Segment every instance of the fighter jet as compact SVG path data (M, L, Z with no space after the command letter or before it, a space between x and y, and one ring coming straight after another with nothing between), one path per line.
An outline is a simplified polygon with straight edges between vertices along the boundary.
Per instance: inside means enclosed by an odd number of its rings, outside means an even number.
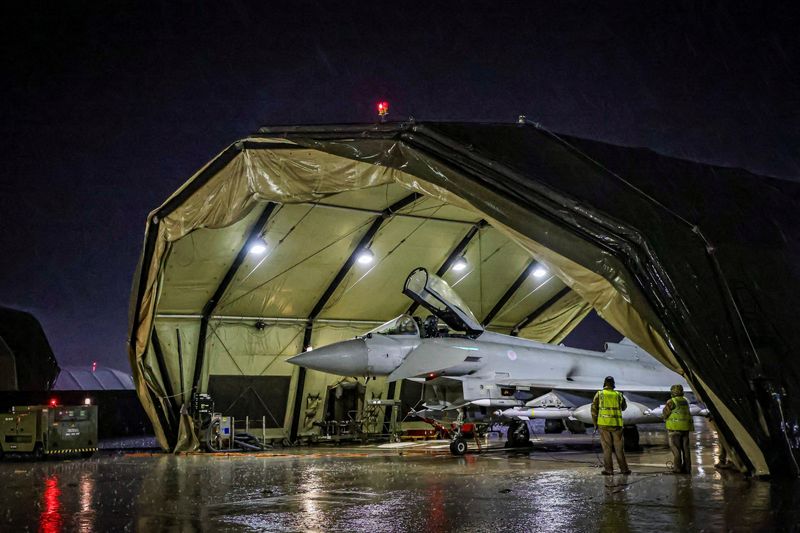
M689 385L682 377L668 369L627 339L618 344L608 343L603 353L558 346L486 331L457 293L444 280L418 267L406 279L402 292L431 313L426 319L404 314L356 338L317 348L289 359L290 363L325 372L347 376L388 376L389 381L408 379L424 382L434 396L424 403L424 417L439 420L455 419L456 430L449 449L457 456L467 451L467 440L459 430L470 408L476 417L491 421L503 418L509 426L507 446L529 443L529 429L524 420L534 418L578 420L591 423L588 392L592 394L602 387L604 376L613 375L616 380L616 388L626 394L628 406L623 415L624 422L631 426L640 423L660 421L660 404L646 395L659 394L666 400L670 386L679 382L689 392ZM551 391L534 399L533 391L543 389Z

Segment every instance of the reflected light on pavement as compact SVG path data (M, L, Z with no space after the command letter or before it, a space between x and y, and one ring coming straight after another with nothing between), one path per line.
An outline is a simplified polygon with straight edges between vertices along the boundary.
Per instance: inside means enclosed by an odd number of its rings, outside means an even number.
M43 495L43 507L39 522L39 531L46 533L53 533L61 531L63 526L63 518L61 514L61 500L60 502L61 491L58 485L58 477L54 475L46 478L45 483L45 489Z

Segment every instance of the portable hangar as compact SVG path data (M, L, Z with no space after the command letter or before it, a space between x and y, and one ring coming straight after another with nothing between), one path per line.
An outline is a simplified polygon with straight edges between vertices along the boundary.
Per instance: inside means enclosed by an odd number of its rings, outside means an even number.
M186 450L197 445L190 415L192 393L214 390L224 394L252 390L259 402L270 403L274 434L294 438L314 431L313 399L339 378L292 367L284 359L303 350L362 333L409 308L399 288L409 271L419 265L444 274L488 327L556 343L593 308L614 327L686 377L715 416L717 424L745 468L757 475L797 473L800 360L791 354L800 343L800 330L794 326L794 304L800 295L800 187L797 183L662 156L645 149L622 147L564 136L528 124L408 123L367 125L266 127L226 148L148 217L143 251L132 290L129 354L137 391L165 450ZM376 379L364 384L376 395L396 395L394 387ZM355 259L368 250L375 260L364 266ZM463 272L449 268L463 256L468 266ZM553 276L528 276L538 264Z
M40 322L31 314L23 311L0 306L0 391L27 391L50 390L59 374L59 366Z

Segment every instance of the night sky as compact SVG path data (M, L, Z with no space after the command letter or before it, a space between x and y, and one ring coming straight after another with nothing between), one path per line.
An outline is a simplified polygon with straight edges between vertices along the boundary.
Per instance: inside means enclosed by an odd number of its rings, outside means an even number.
M797 3L725 2L559 2L455 3L444 6L406 2L256 3L228 2L151 5L69 1L51 5L17 2L17 9L2 6L2 48L0 210L0 304L31 311L41 320L61 365L98 363L126 370L127 308L132 277L142 245L146 215L230 142L265 124L371 122L378 99L390 100L393 119L493 121L511 122L521 113L556 131L627 145L646 146L663 153L795 180L800 174L800 74ZM596 319L569 340L576 345L589 346L608 333Z

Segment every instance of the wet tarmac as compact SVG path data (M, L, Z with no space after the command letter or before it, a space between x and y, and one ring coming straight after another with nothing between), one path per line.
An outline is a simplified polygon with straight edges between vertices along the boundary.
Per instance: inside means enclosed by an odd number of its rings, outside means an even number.
M172 455L153 453L101 453L92 459L56 462L13 461L0 463L2 494L1 531L377 531L660 531L800 531L800 486L745 479L736 473L713 469L715 441L709 431L696 438L692 476L667 474L666 463L670 457L663 433L643 433L644 452L628 454L633 475L601 477L591 436L535 436L536 448L524 451L492 451L452 458L441 445L373 446L344 448L326 447L278 450L256 454Z

